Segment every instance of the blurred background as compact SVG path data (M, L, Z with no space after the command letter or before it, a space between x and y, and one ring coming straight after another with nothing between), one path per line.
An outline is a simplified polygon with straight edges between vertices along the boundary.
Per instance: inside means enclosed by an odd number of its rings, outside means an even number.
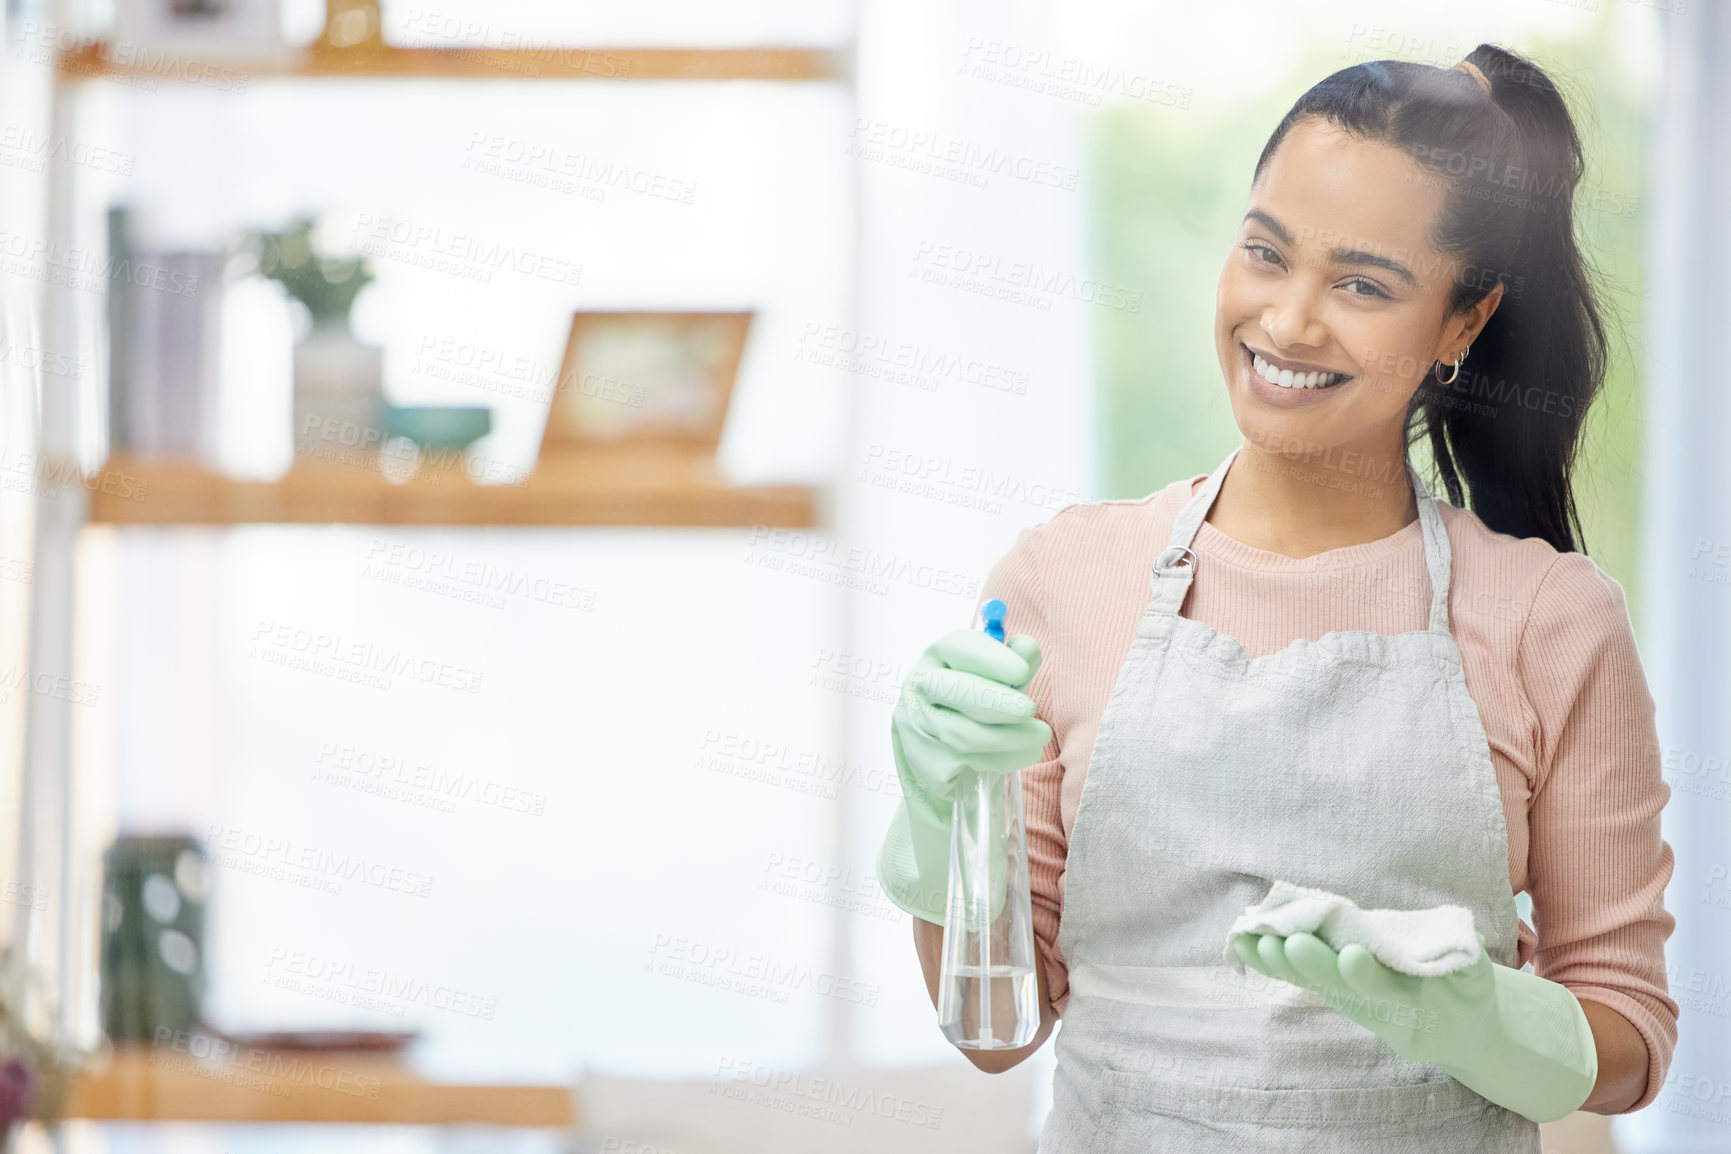
M1051 1046L1006 1075L982 1075L941 1038L902 914L875 886L875 850L900 794L885 736L898 685L931 637L970 624L985 573L1022 529L1075 502L1135 496L1214 465L1237 438L1212 348L1213 289L1263 141L1300 92L1339 66L1388 57L1451 66L1483 40L1532 55L1564 88L1588 139L1578 217L1615 323L1612 380L1588 427L1583 494L1589 552L1626 590L1660 719L1675 870L1668 968L1684 1016L1667 1086L1641 1114L1546 1126L1549 1151L1731 1150L1731 709L1731 373L1710 340L1731 321L1731 227L1721 214L1731 166L1731 10L1711 0L1516 0L1034 4L473 0L5 0L0 75L0 897L0 1118L36 1115L7 1139L26 1151L1029 1151L1050 1103Z

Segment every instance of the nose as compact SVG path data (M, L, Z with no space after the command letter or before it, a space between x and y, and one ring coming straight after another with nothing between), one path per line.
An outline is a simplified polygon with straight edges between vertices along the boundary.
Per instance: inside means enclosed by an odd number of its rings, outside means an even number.
M1283 349L1300 346L1313 348L1320 347L1327 342L1327 329L1320 317L1315 292L1302 283L1306 278L1292 278L1274 290L1275 294L1265 307L1260 318L1260 326L1276 348Z

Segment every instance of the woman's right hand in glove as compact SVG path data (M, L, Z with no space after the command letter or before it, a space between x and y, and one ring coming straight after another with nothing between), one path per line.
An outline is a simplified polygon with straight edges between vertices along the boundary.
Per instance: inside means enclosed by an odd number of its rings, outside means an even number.
M963 629L948 634L929 647L904 682L892 715L891 742L903 798L878 853L878 884L898 907L929 922L944 924L953 803L959 777L965 768L995 776L1015 772L1037 761L1053 735L1049 726L1035 716L1035 702L1022 691L1041 666L1040 648L1031 636L1017 633L1000 644L982 631Z

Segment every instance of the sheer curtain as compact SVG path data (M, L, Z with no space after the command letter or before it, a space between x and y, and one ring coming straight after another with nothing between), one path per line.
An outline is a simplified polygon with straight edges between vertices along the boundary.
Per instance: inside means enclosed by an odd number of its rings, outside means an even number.
M79 911L61 902L78 884L68 777L60 771L79 710L72 702L73 652L36 624L70 618L70 551L62 547L77 531L84 494L77 468L89 449L78 422L79 403L96 381L92 349L64 320L91 307L50 275L50 265L66 253L47 246L68 207L56 198L51 166L30 155L29 142L66 139L68 126L55 118L48 96L52 74L39 35L50 5L10 4L0 27L0 120L9 135L7 164L0 164L0 233L6 252L0 263L0 864L0 878L9 896L1 908L11 961L5 988L8 1006L40 1033L65 1028Z
M1649 250L1648 348L1646 354L1643 657L1657 709L1665 775L1674 792L1665 814L1666 837L1675 850L1676 868L1665 902L1678 921L1667 951L1671 992L1681 1005L1678 1045L1664 1091L1650 1109L1616 1120L1615 1132L1624 1149L1644 1154L1721 1151L1731 1147L1731 860L1725 849L1731 823L1731 459L1724 447L1731 430L1731 374L1717 338L1731 326L1731 225L1725 214L1731 171L1731 81L1724 64L1731 55L1731 6L1698 2L1668 13L1665 71L1653 142Z

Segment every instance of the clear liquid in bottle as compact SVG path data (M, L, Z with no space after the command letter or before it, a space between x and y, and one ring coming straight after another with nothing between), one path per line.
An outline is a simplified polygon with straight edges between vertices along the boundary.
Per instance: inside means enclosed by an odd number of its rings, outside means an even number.
M1040 1021L1025 835L1019 773L996 775L964 770L954 800L949 879L937 1010L943 1033L952 1044L967 1049L1016 1049L1031 1042Z

